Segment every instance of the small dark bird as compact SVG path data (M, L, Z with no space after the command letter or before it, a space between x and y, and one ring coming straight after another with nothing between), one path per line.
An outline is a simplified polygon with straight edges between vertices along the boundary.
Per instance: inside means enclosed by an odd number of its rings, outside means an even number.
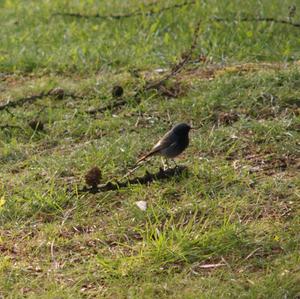
M145 155L139 159L136 163L134 168L129 171L124 177L126 177L130 175L141 166L143 161L150 157L154 155L160 155L168 159L173 159L179 155L188 147L189 143L189 132L192 128L191 126L185 123L180 123L176 125L161 138L155 145L150 152ZM176 164L174 160L172 161Z
M123 88L121 86L115 85L117 86L114 86L112 90L112 94L113 98L118 98L122 97L122 96L124 92Z
M180 123L175 125L172 129L165 134L152 149L151 151L142 157L137 161L137 165L141 162L154 155L160 155L166 158L173 159L179 155L188 147L189 143L189 131L191 130L191 126L185 123Z

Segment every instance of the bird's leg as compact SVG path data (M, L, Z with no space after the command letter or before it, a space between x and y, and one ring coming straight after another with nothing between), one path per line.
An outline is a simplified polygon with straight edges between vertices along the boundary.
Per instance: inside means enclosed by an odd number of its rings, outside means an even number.
M178 168L178 166L175 160L173 158L172 161L175 165L175 168Z
M169 164L167 159L164 159L163 157L161 158L163 166L163 170L165 171L169 168Z

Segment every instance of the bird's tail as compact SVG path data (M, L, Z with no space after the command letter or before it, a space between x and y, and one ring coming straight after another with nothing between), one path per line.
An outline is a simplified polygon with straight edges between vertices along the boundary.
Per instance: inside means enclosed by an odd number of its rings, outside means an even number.
M149 157L152 157L150 156L154 155L155 152L149 152L149 153L143 156L139 159L137 161L135 165L136 167L138 165Z
M142 162L146 160L149 156L150 157L156 153L154 152L149 152L149 153L143 156L139 159L137 161L131 170L129 170L125 176L124 177L124 178L129 176L130 175L135 171L142 166Z

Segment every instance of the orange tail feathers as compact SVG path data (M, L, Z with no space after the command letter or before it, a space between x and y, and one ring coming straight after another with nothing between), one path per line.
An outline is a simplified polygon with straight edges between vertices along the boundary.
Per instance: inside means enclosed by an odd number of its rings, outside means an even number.
M135 163L134 168L129 171L124 177L124 178L129 176L130 175L135 171L142 166L141 162L145 161L146 159L154 154L155 153L151 152L143 156Z
M139 159L138 160L136 163L137 166L139 164L148 158L155 154L155 152L149 152L149 153L143 156Z

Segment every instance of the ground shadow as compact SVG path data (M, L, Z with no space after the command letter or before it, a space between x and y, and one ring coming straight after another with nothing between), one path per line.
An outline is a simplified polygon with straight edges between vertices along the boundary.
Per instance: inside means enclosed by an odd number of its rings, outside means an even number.
M141 177L137 177L123 181L116 181L112 182L110 181L105 184L99 185L96 187L84 187L77 192L81 193L91 193L93 194L103 192L116 190L127 187L131 185L139 184L144 185L148 184L154 181L159 181L168 179L174 177L178 177L185 173L186 175L188 172L187 166L176 166L176 167L165 170L164 171L161 167L157 173L149 173L147 170L145 175Z

